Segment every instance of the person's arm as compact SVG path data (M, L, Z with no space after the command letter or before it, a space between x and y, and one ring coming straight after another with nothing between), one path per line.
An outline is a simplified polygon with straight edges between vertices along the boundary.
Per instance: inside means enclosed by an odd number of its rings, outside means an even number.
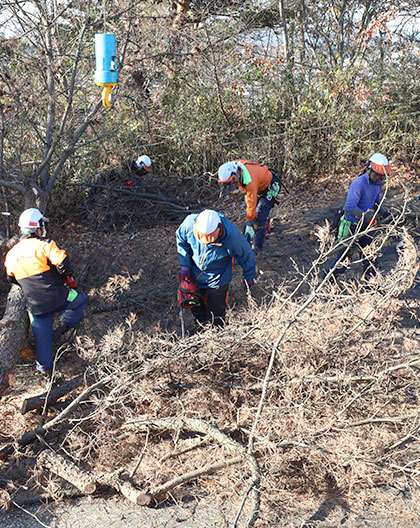
M50 264L54 266L61 275L71 275L73 271L72 268L69 257L67 256L66 251L61 249L56 245L55 241L45 242L43 249L46 257Z
M258 200L258 191L256 182L252 181L246 187L246 200L247 206L246 221L251 224L253 220L257 218L256 208Z
M187 234L185 226L185 222L176 230L176 239L179 262L182 267L191 267L192 253L192 249L190 245L187 241Z
M350 186L344 210L348 214L358 219L362 218L364 213L358 206L360 200L361 194L361 189L356 180Z
M240 233L236 226L232 224L230 227L229 244L227 249L229 254L239 263L243 270L243 276L246 282L249 283L255 280L256 276L256 266L254 252L244 236Z

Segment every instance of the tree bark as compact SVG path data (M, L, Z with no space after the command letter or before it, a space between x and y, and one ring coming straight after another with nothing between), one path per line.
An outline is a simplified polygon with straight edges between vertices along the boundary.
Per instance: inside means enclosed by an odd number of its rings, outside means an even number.
M86 494L91 494L95 492L96 488L96 483L91 474L83 470L77 466L71 461L52 451L43 450L38 457L38 465L45 467L58 476L69 482L82 492Z
M142 491L137 489L128 481L122 480L117 474L111 473L113 474L104 474L97 476L95 476L95 480L99 483L103 485L109 486L113 488L120 493L130 501L134 504L139 505L145 506L149 504L152 498L150 497Z
M40 395L25 399L22 404L21 413L24 414L32 410L37 409L39 410L45 406L47 407L53 404L60 398L67 394L82 383L84 378L83 374L76 377L61 384L57 387L53 387L51 391L44 393Z
M24 346L27 336L29 322L26 307L26 300L20 287L13 285L9 293L7 300L6 309L0 324L0 397L7 387L12 384L13 376L13 368Z

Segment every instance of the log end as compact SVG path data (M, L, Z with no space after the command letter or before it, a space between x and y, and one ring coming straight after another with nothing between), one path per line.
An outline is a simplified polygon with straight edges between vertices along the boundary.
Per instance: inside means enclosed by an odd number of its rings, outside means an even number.
M86 483L81 489L82 492L86 494L91 494L95 492L97 487L95 482L88 482L90 483Z
M152 499L152 497L146 494L142 493L138 495L136 499L136 504L140 506L148 506L150 503Z

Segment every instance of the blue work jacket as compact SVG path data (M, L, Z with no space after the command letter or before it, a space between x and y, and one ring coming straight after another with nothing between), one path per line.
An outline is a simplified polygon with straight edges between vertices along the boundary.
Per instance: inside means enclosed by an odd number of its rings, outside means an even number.
M248 282L254 280L256 276L255 259L251 246L235 225L230 222L225 216L221 215L222 234L216 243L204 244L198 241L194 234L194 222L198 215L192 214L187 216L176 232L177 248L180 265L191 267L191 279L198 288L206 289L215 288L228 284L232 278L233 259L235 259L243 269L243 276Z
M344 209L346 211L351 211L356 208L358 208L363 212L373 208L375 204L380 204L380 195L383 183L382 180L375 184L371 182L366 171L352 182L349 189L346 202ZM353 222L358 222L360 219L347 213L345 216L346 219Z

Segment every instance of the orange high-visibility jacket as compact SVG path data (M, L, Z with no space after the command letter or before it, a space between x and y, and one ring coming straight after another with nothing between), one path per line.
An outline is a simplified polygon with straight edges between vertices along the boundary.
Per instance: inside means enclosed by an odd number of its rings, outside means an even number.
M61 274L71 274L69 261L65 251L58 248L54 241L44 239L34 235L20 240L6 255L5 264L7 275L21 286L26 297L30 312L34 315L38 315L52 311L65 303L68 295L68 289L64 286Z
M249 172L252 181L244 185L239 182L239 188L246 192L247 212L246 217L246 221L250 221L257 218L256 208L258 200L258 194L266 190L270 184L273 176L267 165L239 159L234 161L242 163Z

